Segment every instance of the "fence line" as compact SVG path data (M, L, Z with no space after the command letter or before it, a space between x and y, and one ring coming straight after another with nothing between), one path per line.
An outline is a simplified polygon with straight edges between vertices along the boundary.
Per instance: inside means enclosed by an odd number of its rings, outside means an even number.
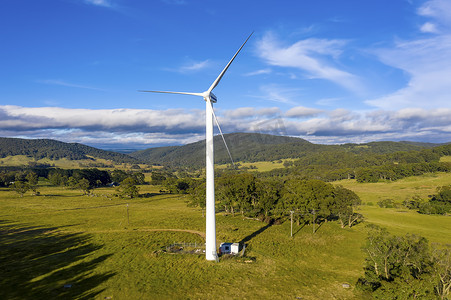
M193 248L201 248L201 249L205 248L205 244L203 243L196 243L198 242L192 243L188 243L184 242L182 243L174 243L170 245L166 246L166 251L172 251L170 250L177 247L180 248L188 248L186 247Z

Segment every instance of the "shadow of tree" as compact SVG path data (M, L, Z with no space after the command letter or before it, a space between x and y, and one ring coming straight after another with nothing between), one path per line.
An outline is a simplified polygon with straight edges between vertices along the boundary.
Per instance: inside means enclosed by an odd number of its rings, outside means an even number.
M95 257L95 252L103 247L90 242L90 235L77 233L73 234L66 234L54 232L58 228L29 226L22 224L9 223L0 221L0 264L2 268L0 275L0 299L91 299L103 291L97 286L116 274L111 272L100 274L94 271L96 267L112 254L107 254Z

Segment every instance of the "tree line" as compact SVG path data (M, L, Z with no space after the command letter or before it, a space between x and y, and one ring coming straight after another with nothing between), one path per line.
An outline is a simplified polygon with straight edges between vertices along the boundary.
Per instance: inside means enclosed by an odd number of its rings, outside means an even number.
M431 149L427 149L419 151L399 152L384 154L365 152L358 153L350 152L328 151L316 153L307 153L297 160L292 161L288 161L284 164L286 168L275 169L261 174L267 177L276 177L299 176L299 177L320 179L324 181L334 181L344 179L355 179L359 182L376 182L382 180L388 180L392 181L411 176L415 176L433 172L451 172L451 162L440 162L440 158L443 156L451 155L451 145L444 145Z
M139 172L124 171L116 169L112 171L100 170L95 168L87 169L37 169L0 171L0 186L9 187L18 193L22 196L31 189L37 195L38 178L46 179L52 186L62 186L73 189L78 189L85 194L89 194L94 188L110 186L117 186L118 195L131 198L139 196L139 189L137 185L145 184L145 177L143 173Z
M301 179L294 177L284 180L277 180L265 178L259 178L252 173L230 174L226 173L216 179L216 186L215 190L217 211L222 211L233 215L238 214L250 217L257 217L267 222L282 221L292 217L299 224L309 224L313 225L330 220L338 220L343 228L347 226L351 227L362 220L362 216L354 211L355 207L361 204L360 198L352 191L341 186L337 186L315 179ZM205 208L205 181L188 178L172 178L168 181L171 186L171 192L188 194L188 206L201 208L202 212Z

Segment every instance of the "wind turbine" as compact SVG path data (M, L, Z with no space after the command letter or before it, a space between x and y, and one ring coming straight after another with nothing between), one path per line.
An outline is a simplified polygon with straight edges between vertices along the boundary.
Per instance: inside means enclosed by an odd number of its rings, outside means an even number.
M164 93L175 94L202 96L206 103L206 260L212 261L217 259L216 244L215 210L215 197L214 174L214 156L213 133L213 116L225 143L225 140L214 112L212 103L217 103L217 98L212 91L218 84L233 61L252 35L253 31L241 46L216 79L206 91L201 93L165 91L155 91L141 90L140 92ZM227 145L226 146L227 150L230 155Z

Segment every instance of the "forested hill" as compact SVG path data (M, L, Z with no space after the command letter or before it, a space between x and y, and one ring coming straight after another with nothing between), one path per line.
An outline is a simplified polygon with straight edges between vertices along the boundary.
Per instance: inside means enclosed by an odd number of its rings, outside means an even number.
M305 148L316 147L309 142L299 138L250 133L233 133L224 135L226 141L233 158L236 161L260 161L292 157L298 152ZM176 146L152 148L135 152L128 154L140 160L174 166L188 166L199 167L204 165L205 157L205 140L181 146ZM231 163L221 135L214 136L215 158L215 163L221 164L226 163Z
M299 138L253 133L234 133L224 135L226 141L228 145L234 161L250 162L263 161L272 161L280 159L293 158L299 158L323 152L330 152L375 153L380 154L391 153L399 151L417 151L435 146L435 144L413 144L405 142L374 142L363 144L325 145L313 144L303 139ZM140 160L149 162L175 166L185 166L200 167L204 165L205 155L205 140L182 146L176 146L152 148L131 153L130 155ZM226 163L230 163L230 159L224 146L221 136L214 136L215 150L215 163L221 164Z
M113 161L115 163L135 163L139 161L137 159L124 154L103 150L77 143L66 143L54 140L46 139L30 139L8 138L0 138L0 156L1 158L9 156L20 155L30 156L36 159L48 158L54 160L64 158L72 160L77 160L86 159L90 156L97 158L105 159Z

